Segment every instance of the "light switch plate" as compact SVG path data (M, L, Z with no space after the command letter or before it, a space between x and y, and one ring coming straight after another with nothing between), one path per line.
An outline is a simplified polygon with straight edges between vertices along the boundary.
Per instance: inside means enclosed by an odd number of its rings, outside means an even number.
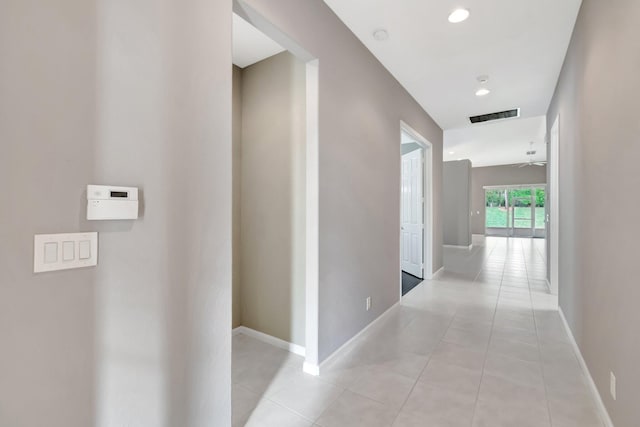
M98 245L98 232L90 232L88 233L73 233L38 235L34 235L34 273L87 267L97 265Z

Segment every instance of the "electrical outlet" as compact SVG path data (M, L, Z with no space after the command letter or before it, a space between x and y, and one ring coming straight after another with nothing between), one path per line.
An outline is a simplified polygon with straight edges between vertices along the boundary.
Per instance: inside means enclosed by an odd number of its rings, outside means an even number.
M366 309L368 312L371 308L371 297L367 297L366 300Z
M616 399L616 378L613 372L610 372L610 392L612 397L615 402Z

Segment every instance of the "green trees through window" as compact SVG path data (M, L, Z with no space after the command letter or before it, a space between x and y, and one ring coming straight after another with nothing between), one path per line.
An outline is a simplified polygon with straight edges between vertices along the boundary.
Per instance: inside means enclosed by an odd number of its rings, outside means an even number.
M506 189L487 189L485 193L486 227L489 228L530 228L533 226L538 229L545 229L545 204L546 194L544 188L516 188Z

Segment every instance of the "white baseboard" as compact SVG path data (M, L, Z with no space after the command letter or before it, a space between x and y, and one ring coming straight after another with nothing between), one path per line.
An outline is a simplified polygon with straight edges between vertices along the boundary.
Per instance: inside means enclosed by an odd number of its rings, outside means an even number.
M305 362L303 368L304 372L314 375L320 375L321 370L329 363L347 349L359 338L363 336L366 332L400 307L400 302L398 301L350 339L341 346L325 359L318 365L315 365Z
M557 292L555 295L551 290L551 286L550 282L548 278L545 278L547 289L549 293L549 294L557 296Z
M281 339L272 336L255 330L244 326L240 326L233 329L232 335L243 334L266 343L304 357L306 352L305 351L305 347L285 341Z
M473 244L467 246L465 245L443 245L444 248L459 249L471 250L473 248Z
M438 278L444 271L444 266L441 267L431 275L431 279L433 280Z
M594 398L601 419L605 427L615 427L609 415L605 405L592 377L572 332L561 308L558 308L559 313L570 340L572 346L581 367L589 385L590 390Z
M320 369L319 365L315 365L305 361L303 364L303 372L315 376L319 376L320 374Z

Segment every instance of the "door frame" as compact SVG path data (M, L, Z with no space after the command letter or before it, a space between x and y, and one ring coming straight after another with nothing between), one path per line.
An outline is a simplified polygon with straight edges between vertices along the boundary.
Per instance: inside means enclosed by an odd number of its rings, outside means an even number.
M404 132L412 137L421 148L423 163L423 196L424 200L423 209L423 276L423 280L430 280L433 276L433 145L427 139L405 122L401 120L399 136ZM401 254L398 258L399 295L402 300L402 261ZM402 171L401 164L402 160L401 149L401 142L400 140L399 155L400 158L398 164L400 168L399 182L402 178ZM398 214L399 226L401 223L401 194L399 193L398 205L399 209ZM401 251L402 238L401 234L400 225L397 229L398 235L398 247Z
M529 237L534 238L535 218L532 214L533 209L530 205L530 215L529 222L530 226L528 228L524 228L516 227L515 222L517 220L527 220L527 218L516 218L516 201L520 200L523 201L528 199L529 202L531 202L531 195L527 198L519 197L515 197L511 200L514 202L514 206L512 206L512 211L510 229L510 233L511 237L521 237L515 234L522 234L522 237ZM528 230L528 232L524 232L524 230Z
M559 182L560 130L560 116L556 115L555 119L549 133L549 186L547 196L549 203L547 219L547 223L549 243L548 266L550 291L554 295L558 295L559 287L559 214L560 210L559 201Z
M305 176L306 180L305 189L305 293L305 360L303 364L303 371L314 376L319 375L319 209L319 66L319 60L296 41L292 39L253 7L245 0L233 0L233 11L288 51L299 60L305 63L306 71L306 111Z
M535 191L538 187L532 187L530 190L530 194L528 198L522 197L514 197L513 200L528 200L530 204L530 227L528 228L528 232L525 232L526 228L515 227L515 221L519 218L516 218L516 208L515 203L512 209L512 213L510 217L511 222L509 225L510 233L510 237L516 237L535 238ZM524 218L520 218L521 220Z
M418 222L419 229L410 234L416 234L420 236L420 257L418 265L418 272L411 271L414 267L406 269L404 263L401 265L402 271L415 276L424 280L425 274L425 266L423 253L424 247L424 229L425 227L423 209L424 211L424 198L425 194L424 185L424 148L419 145L419 148L401 155L402 166L401 175L403 181L406 177L404 174L404 164L406 156L411 156L411 160L417 160L419 164L420 175L416 176L418 195L415 199L416 207L420 217L415 219L420 222ZM402 206L404 206L404 183L402 183L401 198L401 237L404 231L408 231L404 227L402 215L407 213L402 211ZM403 253L406 242L401 242L401 259L408 255ZM413 252L412 248L409 252Z

